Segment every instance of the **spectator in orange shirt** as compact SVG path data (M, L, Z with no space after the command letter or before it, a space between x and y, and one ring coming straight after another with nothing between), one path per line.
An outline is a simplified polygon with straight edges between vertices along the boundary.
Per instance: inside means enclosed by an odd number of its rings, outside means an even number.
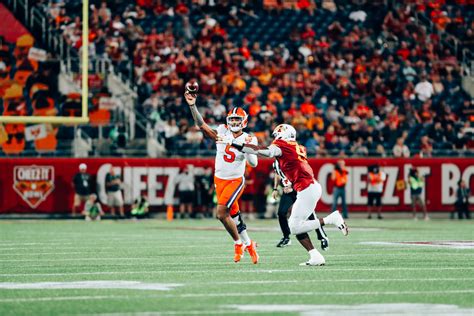
M250 86L249 91L255 95L256 97L260 97L262 93L262 90L258 83L258 81L254 80L253 82L252 80L251 87Z
M311 98L312 97L306 97L304 102L302 103L300 108L302 113L302 114L307 116L313 114L317 112L316 106L312 103Z
M348 214L345 194L345 188L347 181L348 170L345 167L345 161L341 159L336 163L335 168L332 174L331 178L334 183L332 211L335 211L340 197L341 201L342 209L342 214L344 218L348 218Z
M262 72L258 77L258 79L263 86L265 86L269 85L272 79L272 74L269 69L268 67L264 67Z
M249 116L252 117L256 117L260 111L261 109L261 105L259 101L255 101L250 105L249 110Z
M280 104L282 103L284 99L282 95L277 89L276 87L272 87L271 86L270 91L267 96L267 99L272 102L275 103Z

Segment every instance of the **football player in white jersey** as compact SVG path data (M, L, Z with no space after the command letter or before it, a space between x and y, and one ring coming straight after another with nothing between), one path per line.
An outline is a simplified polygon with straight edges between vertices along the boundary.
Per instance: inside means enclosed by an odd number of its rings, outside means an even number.
M244 174L247 162L252 167L256 167L258 163L257 155L243 153L234 148L229 145L223 144L216 144L217 149L215 163L215 172L214 181L218 203L217 208L217 217L221 222L234 241L234 251L235 249L234 261L239 262L244 254L244 250L248 252L254 265L258 262L258 256L255 242L250 239L240 213L238 201L244 190L245 184ZM257 145L257 139L242 131L246 126L248 121L248 117L245 111L241 108L235 108L228 113L226 125L222 124L215 130L205 123L196 106L197 95L188 91L184 95L189 106L195 122L198 127L209 137L214 140L221 139L236 140L242 143L246 143Z

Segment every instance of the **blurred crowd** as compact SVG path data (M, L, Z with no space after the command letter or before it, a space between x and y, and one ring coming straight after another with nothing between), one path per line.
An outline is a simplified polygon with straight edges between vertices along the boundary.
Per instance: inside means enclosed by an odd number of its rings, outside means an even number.
M195 78L200 84L198 105L210 126L223 123L227 111L236 106L242 106L250 116L248 130L255 133L261 142L268 143L274 125L283 122L291 124L297 129L299 141L306 146L310 155L400 156L430 156L437 152L446 155L473 152L474 101L461 88L463 49L474 49L474 13L470 0L398 1L354 1L342 5L333 0L311 1L207 1L203 0L181 1L137 0L133 5L128 1L91 1L89 51L92 56L109 57L120 72L130 70L141 100L138 108L153 125L170 154L185 147L190 154L205 153L214 147L194 125L182 96L184 83ZM39 1L39 5L48 13L54 26L77 51L82 49L81 35L80 1Z

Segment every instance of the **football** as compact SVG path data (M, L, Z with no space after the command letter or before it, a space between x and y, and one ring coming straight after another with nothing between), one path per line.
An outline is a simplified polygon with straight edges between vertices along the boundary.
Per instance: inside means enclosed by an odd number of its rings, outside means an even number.
M198 81L192 80L188 82L187 82L185 86L186 91L190 93L195 94L197 93L199 89L199 86L197 82Z

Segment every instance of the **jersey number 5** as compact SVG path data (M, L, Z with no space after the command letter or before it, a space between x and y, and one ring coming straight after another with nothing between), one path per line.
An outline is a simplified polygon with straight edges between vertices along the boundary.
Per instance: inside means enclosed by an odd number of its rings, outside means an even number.
M298 159L301 161L306 161L307 159L307 155L306 148L304 146L300 145L296 145L296 151L298 155Z
M235 161L236 156L234 152L230 150L231 146L232 145L227 145L225 149L225 153L223 157L225 162L231 163Z

